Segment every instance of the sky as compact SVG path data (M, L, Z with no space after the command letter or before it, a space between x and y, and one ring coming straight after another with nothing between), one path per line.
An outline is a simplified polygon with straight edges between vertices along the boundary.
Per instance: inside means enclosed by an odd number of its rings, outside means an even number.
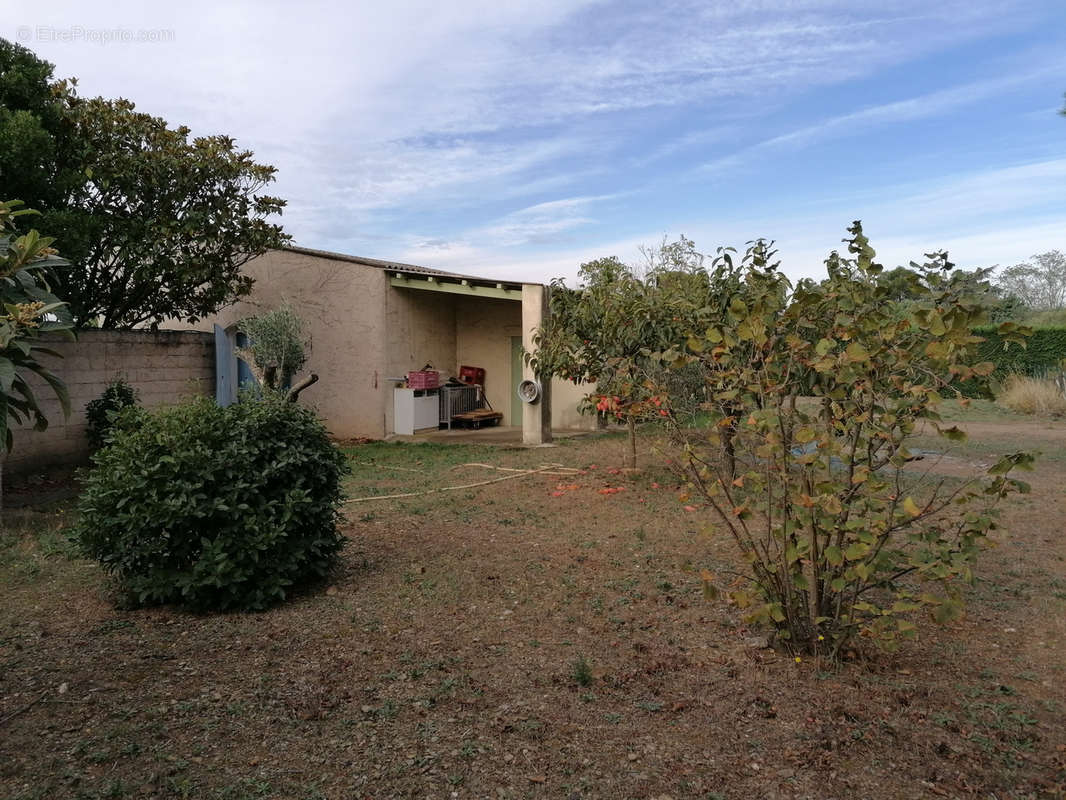
M83 96L127 97L140 109L192 128L194 135L228 134L279 171L271 192L288 200L281 222L298 245L513 280L573 279L581 262L608 255L639 261L639 247L686 235L705 253L762 237L776 240L784 270L794 278L824 275L823 260L858 218L889 268L943 248L963 268L1010 264L1051 249L1066 249L1066 117L1059 114L1066 89L1066 2L1062 0L728 0L633 2L462 0L426 2L136 2L87 0L31 4L0 0L0 35L25 45L55 64L57 77L76 76Z

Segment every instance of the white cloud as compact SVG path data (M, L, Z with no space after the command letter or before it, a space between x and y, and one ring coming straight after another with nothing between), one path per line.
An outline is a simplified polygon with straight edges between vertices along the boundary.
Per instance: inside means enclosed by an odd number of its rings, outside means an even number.
M795 278L823 275L823 260L833 248L841 248L846 226L855 218L861 219L881 262L890 267L922 259L924 253L947 249L953 261L968 268L988 266L998 262L1013 263L1031 253L1066 247L1066 158L960 173L916 183L879 186L876 193L843 194L806 212L769 217L755 209L742 209L712 229L697 225L685 230L704 249L723 244L738 244L761 235L777 240L785 271Z
M720 144L725 137L756 130L752 122L778 101L883 70L986 34L1023 26L1036 0L1022 0L1006 16L998 5L967 0L897 0L888 10L880 0L675 0L617 5L589 0L408 2L310 2L297 7L279 0L158 3L60 0L44 6L8 3L2 14L10 37L18 27L170 29L174 41L155 44L26 42L57 65L57 75L78 75L83 93L130 97L143 109L204 133L226 132L280 170L276 192L290 201L283 221L301 244L463 268L505 269L531 277L575 270L580 261L660 238L652 225L627 221L600 244L568 249L566 238L605 224L603 195L636 190L619 165L632 139L653 137L662 116L682 121L698 112L721 123L696 132L682 124L680 135L627 162L637 168L663 156ZM740 161L854 130L932 115L1009 88L1013 79L1002 77L847 114L769 140L728 157ZM757 224L721 223L696 240L706 243ZM932 196L914 202L933 208L942 200ZM1010 183L1020 191L1027 178L1019 173Z
M535 256L510 250L473 232L454 242L436 241L425 247L413 242L403 249L404 259L445 269L502 278L544 281L561 276L573 281L580 263L614 254L631 263L638 261L640 244L656 244L665 235L674 240L682 232L706 253L721 245L743 249L744 243L760 236L775 239L785 273L794 279L825 276L823 262L832 249L842 250L847 226L859 216L881 262L889 267L923 260L923 254L946 248L953 262L968 268L1014 263L1033 253L1066 247L1066 158L1046 161L962 174L923 183L883 187L878 200L844 196L814 212L769 217L757 209L736 209L732 215L709 224L695 220L669 231L647 229L635 234L569 247L555 247Z
M441 269L506 280L546 282L560 276L573 283L580 264L608 255L623 257L635 256L640 245L655 240L655 235L643 237L629 237L616 240L547 251L534 257L524 253L483 247L466 239L456 242L418 242L401 251L404 255L398 260L431 265Z
M902 123L946 114L959 107L978 102L1055 71L1049 67L1018 74L973 82L964 85L936 91L831 117L761 141L736 152L719 157L703 165L703 170L715 172L734 168L768 156L771 152L779 150L799 150L822 141L860 134L873 127ZM1061 64L1056 64L1056 69L1061 69Z
M565 233L596 221L589 215L592 205L613 199L619 195L573 197L540 203L516 211L470 233L469 238L479 241L483 247L510 247L531 244L558 243Z

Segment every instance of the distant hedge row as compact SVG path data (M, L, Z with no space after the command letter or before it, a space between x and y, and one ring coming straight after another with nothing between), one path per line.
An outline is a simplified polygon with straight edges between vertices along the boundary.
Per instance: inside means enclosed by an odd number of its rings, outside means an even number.
M1012 343L1005 348L1005 343L997 333L997 326L991 325L974 329L974 333L986 339L978 347L977 362L990 361L997 365L992 375L993 380L1001 382L1011 374L1018 373L1026 375L1041 376L1058 370L1062 361L1066 358L1066 327L1035 327L1024 348ZM970 381L959 385L960 390L967 396L976 397L981 395L978 388Z

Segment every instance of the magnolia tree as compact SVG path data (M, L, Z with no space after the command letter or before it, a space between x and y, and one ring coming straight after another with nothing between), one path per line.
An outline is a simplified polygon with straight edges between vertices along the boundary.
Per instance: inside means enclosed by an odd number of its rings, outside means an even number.
M260 163L228 135L191 136L190 129L140 111L129 100L79 97L74 80L54 81L53 66L25 48L0 38L0 182L8 196L18 197L41 212L34 227L60 241L72 267L56 275L55 289L65 300L78 327L126 328L158 324L177 317L194 323L251 291L252 279L240 269L247 261L290 240L276 222L286 203L266 192L276 177L274 167Z
M961 585L971 580L971 564L996 525L995 503L1009 493L1029 488L1007 474L1033 460L1025 452L1005 456L984 474L960 479L937 475L934 461L914 461L906 443L923 423L951 441L965 438L960 429L943 425L937 409L955 381L981 379L992 373L992 363L973 363L979 338L970 331L985 319L983 308L968 287L953 278L945 253L932 254L925 265L912 264L925 291L904 305L877 279L882 270L858 222L849 231L846 256L835 252L827 259L828 279L792 285L778 269L768 242L756 242L737 265L729 252L720 252L712 267L711 300L689 337L655 355L667 369L701 369L706 384L711 425L697 430L674 424L683 457L675 461L692 497L699 498L739 549L747 568L735 573L703 574L705 590L745 610L750 620L768 623L793 650L836 657L858 635L888 647L916 634L911 612L927 608L937 620L949 620L959 612ZM1016 342L1026 331L1008 322L999 331ZM669 419L669 393L659 391Z

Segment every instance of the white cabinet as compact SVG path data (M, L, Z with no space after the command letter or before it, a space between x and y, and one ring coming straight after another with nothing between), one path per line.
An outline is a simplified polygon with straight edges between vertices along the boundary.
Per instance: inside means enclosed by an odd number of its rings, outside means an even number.
M394 423L395 433L410 435L416 431L429 428L436 429L439 424L439 389L412 389L396 388L394 392Z

